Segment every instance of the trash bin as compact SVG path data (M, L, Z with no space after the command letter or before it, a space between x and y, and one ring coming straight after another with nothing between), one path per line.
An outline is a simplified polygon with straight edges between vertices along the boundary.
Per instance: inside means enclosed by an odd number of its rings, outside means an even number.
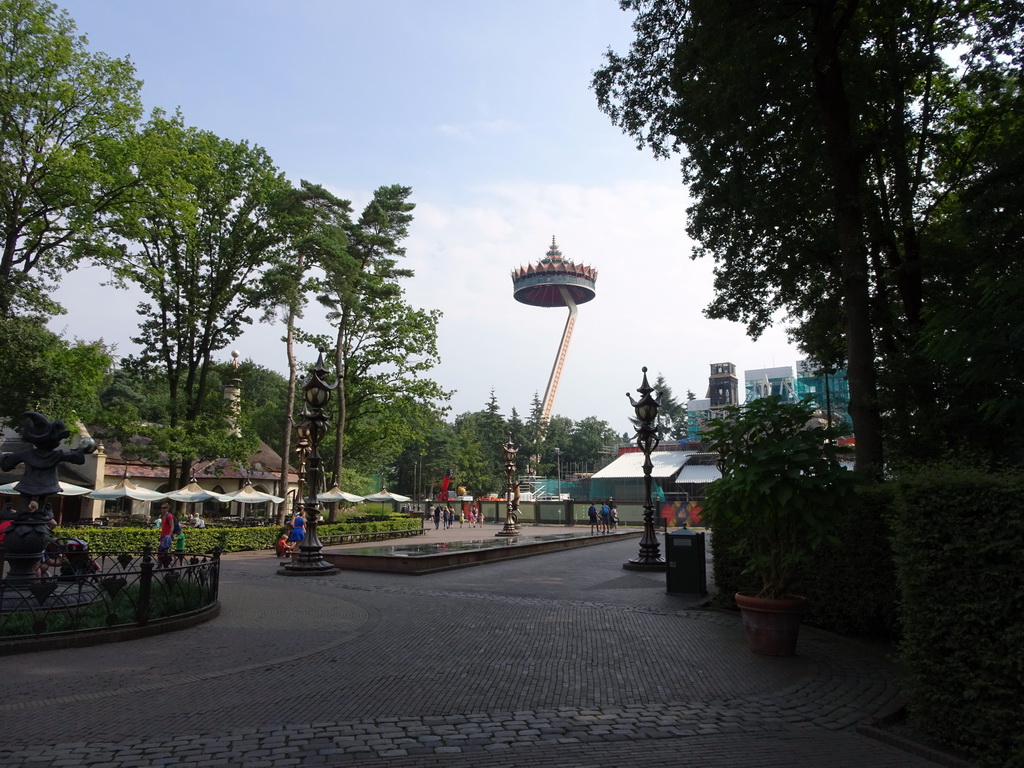
M696 532L685 527L666 532L666 562L667 594L692 594L702 596L706 594L705 534Z

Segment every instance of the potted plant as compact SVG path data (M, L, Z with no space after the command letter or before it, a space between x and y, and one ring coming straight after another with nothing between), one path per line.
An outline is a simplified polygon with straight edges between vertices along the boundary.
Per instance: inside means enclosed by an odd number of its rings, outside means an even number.
M817 417L808 402L786 403L775 395L725 409L724 416L711 420L701 433L718 455L722 477L710 485L702 508L712 530L716 521L727 523L737 537L728 547L744 563L744 573L755 576L761 584L759 592L735 594L752 651L768 655L793 655L805 598L790 594L791 579L798 566L807 562L816 548L826 540L834 540L834 528L843 513L852 485L852 474L839 461L824 419Z

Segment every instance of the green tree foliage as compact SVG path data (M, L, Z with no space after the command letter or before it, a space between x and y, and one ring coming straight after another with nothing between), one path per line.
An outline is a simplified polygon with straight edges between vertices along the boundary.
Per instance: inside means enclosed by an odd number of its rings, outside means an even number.
M277 199L276 217L287 235L287 250L291 252L291 258L284 258L267 271L265 278L271 303L264 320L272 319L279 309L286 318L285 349L288 372L281 419L278 423L279 438L274 442L282 456L290 456L292 432L296 416L296 399L299 383L295 344L303 341L324 350L329 346L326 340L313 339L296 324L302 317L310 294L322 289L324 281L316 276L314 270L325 265L333 265L346 260L348 241L346 231L351 225L349 201L337 197L321 186L303 180L297 189L291 189ZM288 469L287 462L282 465L281 483L286 486ZM278 509L279 522L283 522L285 508L283 504Z
M260 439L284 457L284 447L281 443L282 433L281 425L286 419L287 392L288 384L287 380L277 372L256 364L250 360L246 360L241 363L236 371L231 371L229 366L224 366L221 372L222 377L237 377L241 383L240 406L244 424L254 431Z
M961 435L976 455L1024 465L1024 359L1019 353L1024 340L1024 225L1020 216L1010 214L1021 206L1020 176L1024 171L1024 125L1021 120L1024 107L1019 89L1007 87L1005 98L1011 102L999 123L974 138L983 142L984 169L962 193L945 201L942 219L929 258L941 265L939 272L947 276L946 290L933 298L925 315L925 353L938 363L940 396L945 404L938 425L947 433ZM902 453L913 455L910 445Z
M166 373L159 364L149 363L138 357L129 356L108 376L98 395L100 406L92 417L95 424L94 437L120 442L124 456L160 463L179 457L198 459L229 458L242 467L258 447L259 436L254 426L261 411L269 406L260 397L271 397L275 375L246 361L236 370L230 362L212 362L210 377L215 383L207 388L204 399L196 408L198 415L194 420L172 424L172 402ZM225 397L224 387L237 377L243 382L241 411L235 412ZM248 389L251 402L246 404L245 376L252 380ZM172 475L169 482L185 484ZM241 430L241 437L236 435L235 425Z
M659 409L658 418L662 431L662 440L678 441L687 438L687 409L685 403L679 403L675 398L663 375L660 372L653 386L659 397Z
M325 273L318 297L335 329L334 359L338 380L338 408L336 421L335 474L340 474L347 452L356 452L364 467L371 456L380 464L391 463L412 436L401 412L416 403L441 404L449 395L425 375L437 362L437 324L441 312L415 309L406 303L399 280L412 277L412 271L397 266L405 251L401 243L408 234L414 205L407 201L412 189L394 185L379 188L356 222L346 222L339 216L337 225L347 227L347 247L333 249L320 265Z
M98 394L111 365L111 355L102 343L69 342L45 328L35 318L11 317L0 320L0 397L0 420L16 427L25 411L39 411L51 418L59 418L72 425L75 421L88 419L97 411Z
M16 314L42 316L60 311L48 295L48 289L102 233L104 218L121 202L130 185L124 157L125 145L141 113L140 86L131 63L86 51L86 39L76 34L75 25L65 12L46 0L3 0L0 4L0 249L0 317Z
M782 308L796 324L794 335L813 359L824 365L846 364L850 386L850 411L857 437L857 470L875 472L882 466L882 412L894 416L890 427L899 434L933 424L947 400L936 391L942 371L922 353L927 311L951 286L933 242L949 203L989 171L986 139L1014 109L1005 91L1017 91L1022 3L1013 0L996 5L915 0L901 3L830 0L749 3L742 0L623 0L622 7L636 11L636 39L625 57L611 52L593 81L600 105L625 132L660 156L684 149L683 174L695 201L689 212L688 231L699 244L694 254L716 259L715 297L708 315L744 321L755 337ZM990 253L972 250L971 259L987 260Z
M229 345L267 300L268 290L262 274L278 258L284 235L271 214L276 199L288 189L285 181L263 149L215 137L212 133L186 127L179 116L168 118L157 111L141 132L137 147L139 187L131 206L110 223L117 238L115 246L103 254L119 285L134 284L151 299L139 305L141 324L134 341L142 346L141 364L158 366L167 382L168 412L160 433L153 435L178 471L177 481L187 483L191 461L201 457L241 458L238 444L223 442L223 415L204 411L219 384L214 375L213 354Z

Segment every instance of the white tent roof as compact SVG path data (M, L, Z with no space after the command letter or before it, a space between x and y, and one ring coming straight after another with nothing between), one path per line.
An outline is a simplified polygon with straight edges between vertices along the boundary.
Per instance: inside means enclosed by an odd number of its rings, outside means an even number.
M638 451L622 454L610 464L592 475L592 479L608 479L643 478L644 453ZM656 451L650 456L653 465L652 478L669 478L680 469L693 454L683 451Z
M156 501L165 499L167 494L135 486L129 478L125 477L115 485L94 490L88 494L89 498L100 499L116 499L126 497L143 501Z
M713 482L721 477L721 473L716 466L712 465L687 464L681 470L676 480L677 483L684 483L705 484Z
M58 495L65 496L73 496L89 494L94 489L75 485L61 481L59 481L60 490ZM18 493L15 488L19 481L14 481L0 486L0 494L13 495Z

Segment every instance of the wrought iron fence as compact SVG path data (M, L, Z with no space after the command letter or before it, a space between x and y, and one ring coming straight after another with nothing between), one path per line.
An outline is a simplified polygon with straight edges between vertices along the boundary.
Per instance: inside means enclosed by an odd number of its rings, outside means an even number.
M62 556L51 563L46 572L31 582L14 584L0 580L0 641L94 632L125 627L140 627L201 612L216 604L219 590L220 552L206 554L174 553L155 555L148 546L141 554L88 552Z

